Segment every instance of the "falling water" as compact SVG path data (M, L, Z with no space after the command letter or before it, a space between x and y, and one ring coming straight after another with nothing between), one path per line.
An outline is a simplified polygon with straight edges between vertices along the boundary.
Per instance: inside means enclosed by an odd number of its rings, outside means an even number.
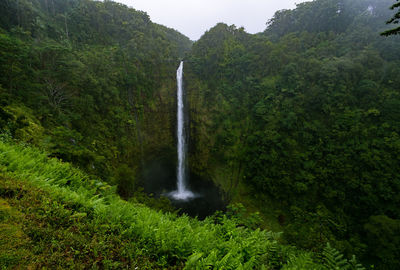
M187 189L186 182L186 158L187 150L185 134L184 111L183 88L183 61L181 61L180 65L177 71L177 152L178 156L177 175L177 190L171 193L172 197L177 200L186 200L195 196L191 191Z

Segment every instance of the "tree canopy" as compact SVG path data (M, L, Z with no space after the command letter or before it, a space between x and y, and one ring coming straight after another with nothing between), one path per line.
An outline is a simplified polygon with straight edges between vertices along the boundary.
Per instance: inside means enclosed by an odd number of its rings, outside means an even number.
M268 218L264 226L284 231L283 241L314 251L337 254L327 243L348 255L355 254L368 264L374 264L377 269L398 269L400 208L400 92L400 36L385 38L380 35L387 27L384 22L393 15L388 7L398 11L399 5L391 0L316 0L298 4L296 9L278 11L268 23L265 32L252 35L233 25L219 24L209 30L195 44L175 30L153 23L146 13L111 1L75 0L4 0L0 4L0 136L39 146L50 155L69 162L113 185L122 197L127 198L140 191L140 173L146 163L154 159L175 159L175 73L180 59L185 58L185 84L190 113L189 167L193 172L210 178L220 186L232 201L246 204ZM399 21L398 12L388 23L396 25ZM272 268L279 269L279 261Z
M193 45L186 71L189 77L193 120L196 124L191 132L196 141L191 159L193 168L200 173L206 170L220 172L213 177L238 201L249 195L256 198L250 205L257 205L263 214L269 215L275 211L277 220L281 220L286 240L308 249L322 249L327 241L348 254L354 253L381 269L399 267L398 261L381 253L375 255L371 243L375 236L371 233L368 241L364 236L383 223L397 224L400 214L397 206L400 201L399 155L400 99L398 90L400 58L399 38L387 39L380 36L389 13L387 9L389 1L331 1L320 0L299 4L295 10L278 11L262 34L250 35L234 26L218 24ZM383 237L392 237L392 230L379 230ZM384 216L377 222L375 216ZM395 247L392 252L399 253Z

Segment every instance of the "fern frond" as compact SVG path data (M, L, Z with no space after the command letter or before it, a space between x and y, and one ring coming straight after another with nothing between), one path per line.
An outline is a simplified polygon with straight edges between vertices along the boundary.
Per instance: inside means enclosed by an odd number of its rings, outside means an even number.
M360 265L356 259L355 255L353 255L351 259L349 261L349 269L354 270L366 270L366 268L364 268L361 264Z
M339 251L334 248L333 248L328 242L327 245L324 249L322 254L323 256L323 264L326 269L333 270L345 270L349 269L349 265L347 261Z

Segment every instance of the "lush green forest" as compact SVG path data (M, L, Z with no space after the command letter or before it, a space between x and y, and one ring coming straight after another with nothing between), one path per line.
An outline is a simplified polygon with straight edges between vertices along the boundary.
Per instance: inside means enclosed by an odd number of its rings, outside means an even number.
M332 269L365 269L359 264L354 256L348 260L335 249L327 244L322 253L317 256L313 253L299 250L292 246L279 244L279 233L251 229L245 226L239 216L215 215L208 218L203 221L170 213L165 214L131 201L127 202L115 194L115 188L89 176L71 165L49 157L36 149L22 145L18 145L3 136L0 140L0 224L1 234L0 265L4 268L18 267L22 268L81 269L200 269L313 269L317 270Z
M400 75L400 41L399 37L385 38L379 35L385 28L385 22L392 14L388 8L392 1L340 1L320 0L298 5L296 9L277 12L265 31L257 35L249 35L242 29L222 24L215 26L193 45L186 74L192 105L192 137L198 139L192 150L192 168L201 173L210 174L235 200L244 202L279 221L286 241L311 250L320 250L328 241L347 254L356 254L380 269L399 269L400 190Z
M149 269L363 269L352 256L356 255L366 268L373 265L374 269L400 269L400 37L396 35L398 1L384 0L319 0L298 4L296 9L278 11L261 34L248 34L243 29L221 23L212 28L194 43L177 31L151 22L147 14L111 1L73 0L5 0L0 2L0 211L1 235L14 241L1 241L0 265L7 267L20 266L75 268L114 268L135 267ZM231 204L226 213L217 213L203 221L175 215L167 200L147 198L142 192L141 173L147 163L155 159L175 160L175 72L180 59L185 59L185 85L190 116L189 168L196 174L212 180L223 190L225 199ZM137 202L146 204L165 213L145 207Z
M69 0L7 1L0 2L1 22L0 26L1 112L0 129L7 131L17 139L38 145L56 157L69 161L111 183L127 182L134 185L136 171L143 160L166 148L173 148L173 129L174 101L171 97L175 87L175 73L177 59L190 49L192 41L174 30L152 23L147 14L110 1L106 2ZM129 196L130 188L121 190L124 196ZM131 179L126 179L124 175L131 175Z

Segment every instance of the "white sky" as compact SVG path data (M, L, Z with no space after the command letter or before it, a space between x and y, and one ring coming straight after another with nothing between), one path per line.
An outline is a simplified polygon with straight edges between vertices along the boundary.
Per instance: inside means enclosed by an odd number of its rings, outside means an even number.
M274 14L278 10L295 8L295 3L305 2L305 0L113 0L122 3L139 10L145 11L150 17L152 21L175 29L184 34L193 40L197 40L206 31L221 21L230 25L234 24L238 27L243 26L247 32L254 33L263 31L266 27L266 23Z

